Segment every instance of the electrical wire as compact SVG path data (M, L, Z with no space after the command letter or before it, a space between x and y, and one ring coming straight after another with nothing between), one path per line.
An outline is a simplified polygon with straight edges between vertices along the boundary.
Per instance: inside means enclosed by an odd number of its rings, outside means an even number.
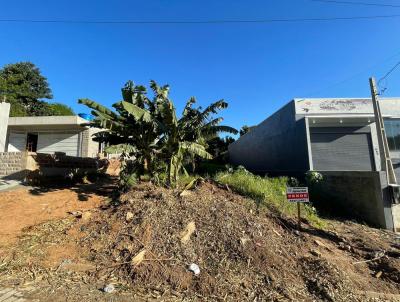
M131 20L119 21L97 20L78 20L66 19L62 20L48 19L0 19L0 23L46 23L77 24L129 24L133 25L138 24L224 24L247 23L269 23L292 22L302 22L325 21L355 20L387 19L388 18L399 18L400 14L394 14L392 15L384 15L362 16L343 17L309 18L291 18L269 19L234 19L230 20L226 19L216 20L176 20L164 21L160 20L148 21L137 21Z
M384 76L379 79L377 84L380 89L382 81L386 80L387 81L387 79L391 73L395 71L400 65L400 61L396 63ZM385 83L385 87L381 89L379 94L382 95L387 89L387 83L386 81Z
M334 83L325 87L314 90L309 92L305 94L302 94L307 96L316 94L322 91L324 91L345 83L356 78L365 73L383 64L384 63L389 61L399 56L400 52L398 52L374 64L369 66L364 69L359 71L348 77L340 81Z
M352 1L345 1L327 0L309 0L312 2L317 2L333 4L343 4L354 5L369 6L388 7L396 8L400 8L400 5L385 4L377 3L356 2Z

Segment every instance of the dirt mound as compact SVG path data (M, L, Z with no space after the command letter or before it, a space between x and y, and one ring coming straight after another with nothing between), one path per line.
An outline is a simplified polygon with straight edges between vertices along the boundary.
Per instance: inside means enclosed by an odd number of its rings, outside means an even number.
M84 234L78 243L87 260L96 265L97 269L91 273L91 277L104 283L114 283L118 286L144 295L148 293L167 299L185 298L204 300L255 301L276 301L396 301L399 297L399 250L394 240L389 233L377 231L367 235L361 229L355 239L352 232L340 235L336 232L316 230L307 225L301 233L296 232L294 221L275 216L264 209L258 209L252 201L210 183L205 182L189 193L184 194L142 183L130 192L122 196L119 204L107 206L93 214L89 222L79 226ZM189 269L192 264L197 264L201 270L198 276ZM350 230L352 225L337 224L339 231ZM386 249L377 259L373 259L378 249ZM370 242L374 237L376 244Z

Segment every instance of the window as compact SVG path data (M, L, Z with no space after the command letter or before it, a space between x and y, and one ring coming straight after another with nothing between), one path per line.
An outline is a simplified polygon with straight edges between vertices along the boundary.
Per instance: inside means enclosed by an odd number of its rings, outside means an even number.
M386 119L385 121L384 119L384 124L387 138L390 151L399 152L400 152L400 119Z

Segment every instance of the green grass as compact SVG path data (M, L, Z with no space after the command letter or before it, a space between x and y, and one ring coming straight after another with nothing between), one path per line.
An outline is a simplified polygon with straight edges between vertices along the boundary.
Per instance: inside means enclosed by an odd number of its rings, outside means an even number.
M269 209L290 217L297 217L297 205L293 203L289 203L286 198L287 177L271 178L256 176L243 169L238 169L234 173L222 172L216 173L215 180L221 183L226 184L237 192L253 199L261 206L265 206ZM315 208L307 204L303 204L301 207L302 217L306 219L309 223L315 227L322 228L326 227L326 222L318 216Z

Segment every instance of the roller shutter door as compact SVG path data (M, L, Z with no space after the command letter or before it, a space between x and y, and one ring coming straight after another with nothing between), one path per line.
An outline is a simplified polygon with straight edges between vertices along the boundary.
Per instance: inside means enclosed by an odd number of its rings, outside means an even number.
M78 133L39 133L38 138L37 153L49 153L51 154L57 152L64 152L70 156L78 156L79 137Z
M375 166L374 161L373 151L370 133L315 133L311 132L311 141L312 155L314 170L325 171L373 171Z

